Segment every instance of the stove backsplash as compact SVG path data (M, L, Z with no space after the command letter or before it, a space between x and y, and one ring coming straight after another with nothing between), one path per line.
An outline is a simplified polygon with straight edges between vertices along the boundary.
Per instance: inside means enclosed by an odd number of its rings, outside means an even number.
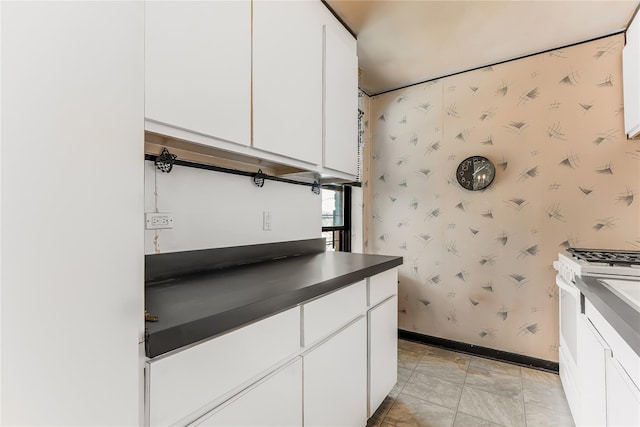
M552 263L566 247L640 249L640 144L626 140L624 132L621 54L625 36L618 35L394 91L370 99L371 150L373 157L368 183L372 192L367 248L372 253L398 253L406 258L400 272L399 305L399 325L401 329L554 361L558 359L558 303ZM458 162L471 155L484 155L494 162L498 171L494 182L485 192L470 192L457 185L454 175Z

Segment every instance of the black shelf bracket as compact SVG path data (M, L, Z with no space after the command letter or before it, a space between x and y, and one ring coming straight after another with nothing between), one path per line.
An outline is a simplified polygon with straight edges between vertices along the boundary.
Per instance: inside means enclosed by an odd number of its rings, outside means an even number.
M314 194L319 195L321 186L317 180L312 183L308 182L300 181L264 174L260 168L257 172L250 172L218 166L204 164L178 159L176 155L170 153L165 146L160 155L145 154L145 160L153 161L156 167L163 172L169 173L172 169L174 165L237 175L250 177L254 185L262 188L266 180L281 182L296 185L309 186Z

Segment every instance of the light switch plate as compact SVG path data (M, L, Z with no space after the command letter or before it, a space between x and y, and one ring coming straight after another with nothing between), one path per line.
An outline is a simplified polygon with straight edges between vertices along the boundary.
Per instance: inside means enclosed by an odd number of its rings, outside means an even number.
M271 212L269 211L263 211L263 231L272 231L272 219Z

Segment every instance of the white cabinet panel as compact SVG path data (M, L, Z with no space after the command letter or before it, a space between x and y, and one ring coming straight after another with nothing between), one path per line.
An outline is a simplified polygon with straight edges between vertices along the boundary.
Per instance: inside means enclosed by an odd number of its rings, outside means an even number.
M591 322L610 347L614 356L628 373L632 380L640 389L640 358L635 352L617 332L595 307L587 300L585 300L585 313Z
M289 427L302 426L302 359L298 357L295 361L265 378L202 418L195 422L193 426L214 426L221 427L252 426Z
M368 414L369 418L374 413L397 382L397 296L393 296L379 305L371 309L368 314L369 364L369 407Z
M607 397L607 427L632 426L636 427L640 425L640 391L631 380L627 373L617 361L613 358L607 358L606 372L607 380L607 385L606 389Z
M581 316L578 325L578 379L580 387L580 419L577 424L588 426L605 426L607 417L606 410L607 405L605 368L606 359L612 356L607 344L593 326L586 316Z
M141 215L143 211L144 9L143 2L45 1L38 2L4 1L0 3L1 75L1 249L1 366L0 424L8 426L25 425L89 426L97 424L117 426L137 425L139 417L139 382L138 343L144 327L144 266ZM108 166L107 158L115 158L117 163Z
M268 0L253 2L253 147L317 165L321 165L322 149L322 110L323 94L322 77L323 27L324 5L318 1L301 1L293 2Z
M366 364L367 352L367 324L364 316L333 337L303 356L304 372L303 394L304 400L304 427L340 427L344 426L357 427L362 427L366 425L367 417L367 368Z
M150 425L168 425L184 419L193 413L218 400L239 386L252 380L276 364L298 352L300 348L300 308L296 307L211 340L158 360L152 360L149 364L150 382L149 391Z
M376 305L390 296L397 294L397 283L398 281L397 276L398 270L396 268L391 269L368 278L368 306L374 306Z
M329 16L325 26L324 101L324 167L332 169L352 175L357 175L358 105L358 65L356 49L356 41L351 35L333 16Z
M623 77L624 99L624 115L625 131L629 137L633 137L640 132L640 17L636 16L629 26L626 31L626 44L623 50Z
M309 347L321 339L336 331L343 326L360 315L364 314L366 307L366 281L364 280L303 305L304 334L303 335L304 347Z
M247 0L232 1L145 1L146 12L145 44L145 115L148 119L216 138L248 146L250 142L251 122L251 2Z

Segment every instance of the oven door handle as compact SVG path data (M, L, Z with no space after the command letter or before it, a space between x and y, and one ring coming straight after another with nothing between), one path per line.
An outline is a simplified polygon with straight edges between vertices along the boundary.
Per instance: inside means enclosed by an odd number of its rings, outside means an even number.
M568 292L574 296L574 297L579 298L580 296L580 292L578 288L574 285L565 280L560 274L556 274L556 283L558 287Z

